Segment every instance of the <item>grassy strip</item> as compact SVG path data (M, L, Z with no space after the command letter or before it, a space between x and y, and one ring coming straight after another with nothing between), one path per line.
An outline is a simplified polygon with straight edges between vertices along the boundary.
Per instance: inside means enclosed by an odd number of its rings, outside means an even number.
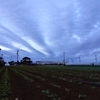
M4 97L6 98L0 98L0 100L8 100L8 97Z
M8 70L6 66L4 74L2 78L2 80L0 84L0 98L5 97L7 97L10 93L11 95L11 90L10 79L8 74Z

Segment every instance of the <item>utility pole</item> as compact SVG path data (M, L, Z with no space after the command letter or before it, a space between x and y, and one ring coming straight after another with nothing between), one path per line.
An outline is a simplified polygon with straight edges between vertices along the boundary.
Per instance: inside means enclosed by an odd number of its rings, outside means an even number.
M19 51L18 49L17 51L17 61L18 63L18 59L19 53L18 55Z
M80 56L79 58L79 63L81 63Z
M65 52L63 52L63 63L65 66Z
M0 58L1 56L1 47L0 49Z
M75 61L73 60L75 59L71 58L72 63Z
M95 55L95 60L97 64L97 55Z
M12 61L12 56L10 56L10 61Z
M69 58L67 58L66 61L67 64L69 62Z

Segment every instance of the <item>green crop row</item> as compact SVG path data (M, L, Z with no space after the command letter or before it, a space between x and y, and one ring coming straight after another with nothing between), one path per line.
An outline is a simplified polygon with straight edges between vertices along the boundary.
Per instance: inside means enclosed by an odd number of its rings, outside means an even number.
M10 78L8 74L8 70L6 66L5 71L0 84L0 98L3 97L7 97L10 93L11 95L11 87L10 82Z
M0 70L1 73L4 68L3 66Z
M20 72L22 75L22 73L28 75L29 75L35 78L39 79L43 81L45 81L45 79L39 76L32 74L29 73L22 70L16 69L16 71Z
M10 69L12 70L23 77L24 79L30 82L34 82L34 80L28 77L17 70L16 70L12 68Z

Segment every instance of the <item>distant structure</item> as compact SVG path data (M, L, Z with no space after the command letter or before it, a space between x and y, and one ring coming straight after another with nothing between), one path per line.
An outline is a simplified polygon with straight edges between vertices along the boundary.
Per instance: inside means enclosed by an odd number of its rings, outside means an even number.
M53 61L36 61L36 64L39 65L63 65L63 62Z
M22 60L20 62L21 65L31 65L32 63L31 58L27 57L26 57L22 58Z
M8 62L10 66L12 66L16 65L16 62L12 61L11 61L9 62Z

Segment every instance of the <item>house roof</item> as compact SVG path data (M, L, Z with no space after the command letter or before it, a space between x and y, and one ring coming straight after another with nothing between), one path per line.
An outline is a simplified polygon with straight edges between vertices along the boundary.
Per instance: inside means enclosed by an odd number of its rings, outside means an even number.
M24 59L32 59L28 57L23 57L25 58L21 58Z

